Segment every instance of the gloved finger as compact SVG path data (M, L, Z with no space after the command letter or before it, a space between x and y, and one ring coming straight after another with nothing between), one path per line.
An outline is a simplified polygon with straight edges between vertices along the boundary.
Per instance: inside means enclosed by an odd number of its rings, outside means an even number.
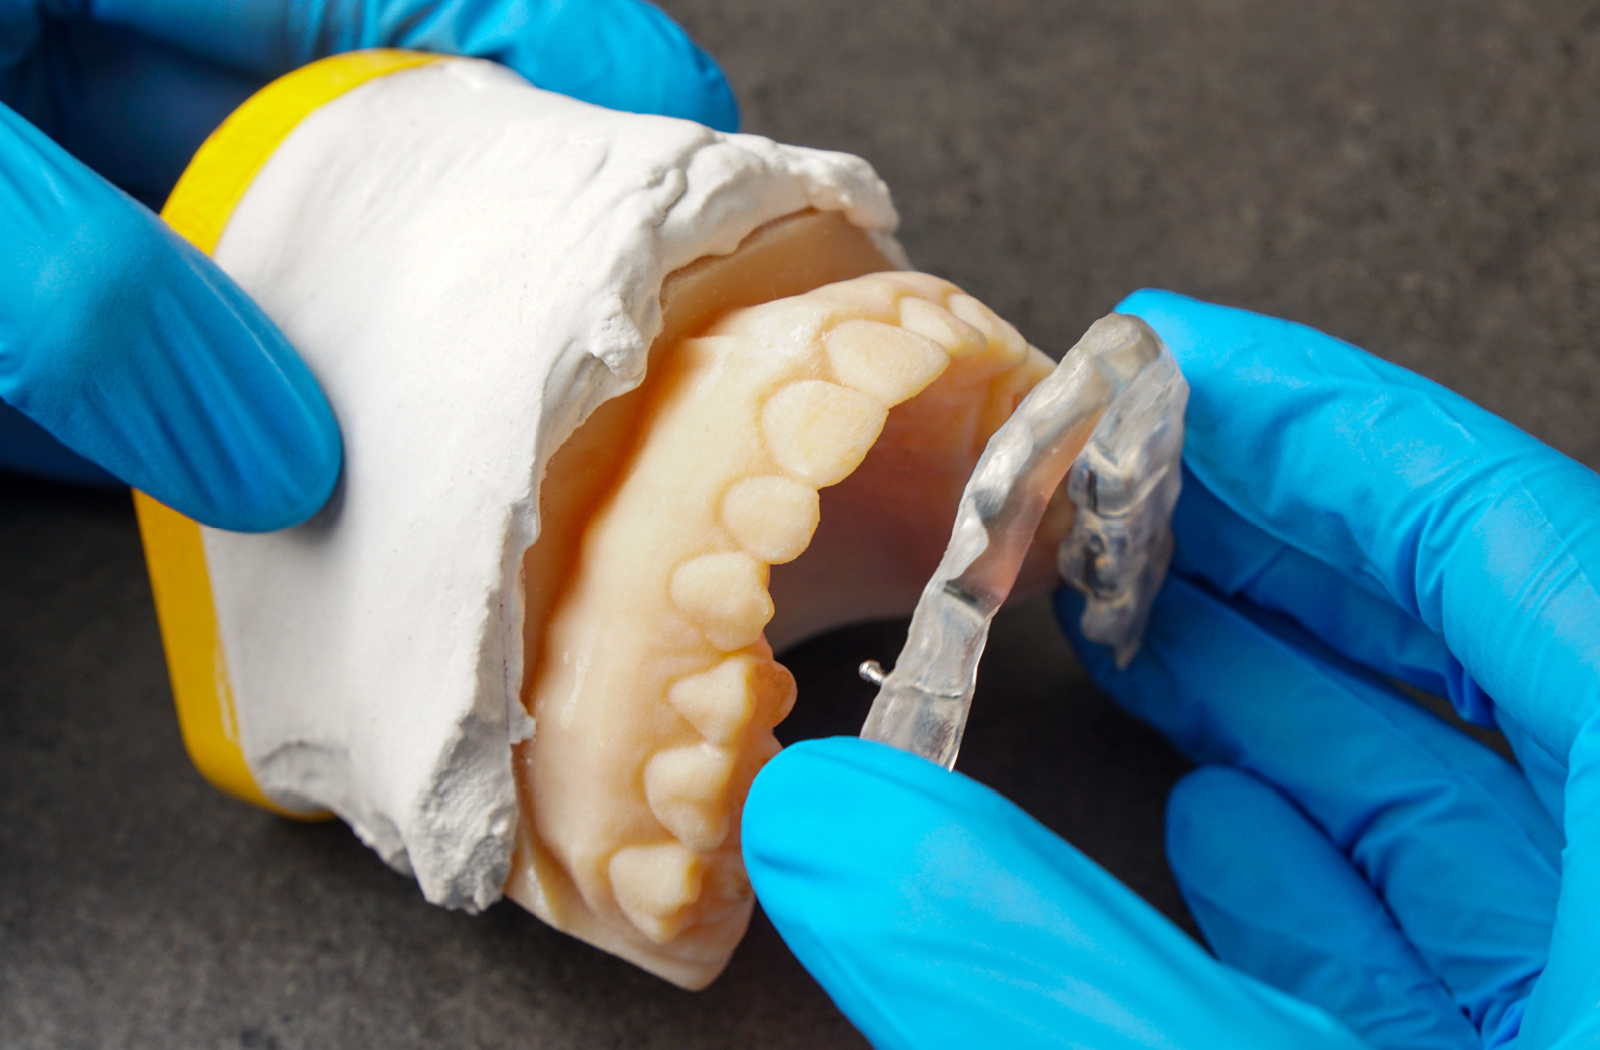
M1398 928L1378 897L1327 838L1286 799L1260 780L1227 766L1207 766L1188 775L1170 794L1167 811L1167 853L1181 894L1217 957L1236 968L1340 1018L1376 1049L1481 1048L1479 1035Z
M1236 765L1275 785L1309 816L1379 894L1425 962L1485 1037L1516 1028L1517 1010L1545 966L1560 883L1561 836L1515 767L1319 644L1289 621L1227 601L1174 574L1156 600L1143 647L1126 670L1118 673L1108 655L1082 645L1073 616L1079 602L1066 593L1061 596L1061 617L1096 681L1126 707L1153 723L1196 761Z
M1568 755L1581 728L1600 710L1600 589L1600 478L1511 425L1430 381L1309 328L1160 291L1130 295L1118 308L1142 316L1167 340L1191 385L1184 456L1194 476L1238 515L1271 536L1383 594L1440 638L1475 680L1553 755ZM1280 602L1298 619L1319 595L1283 593Z
M62 445L29 418L0 401L0 469L67 483L122 488L122 482L100 467L78 455Z
M1439 696L1446 696L1463 718L1480 725L1494 726L1493 703L1464 670L1439 636L1421 624L1366 578L1344 573L1250 523L1210 491L1201 480L1185 468L1181 493L1172 522L1177 541L1173 569L1206 582L1216 591L1288 615L1324 643L1356 663Z
M993 791L907 753L852 737L805 741L781 752L756 778L743 815L743 851L757 896L791 948L851 1020L878 1047L1064 1046L1101 1048L1198 1046L1318 1048L1360 1046L1359 1041L1331 1017L1212 960L1190 939L1109 875Z
M263 77L240 74L216 62L198 58L125 29L84 21L56 25L9 91L0 87L0 99L91 168L153 208L158 208L206 136L266 81Z
M245 73L270 78L330 54L371 47L398 47L492 59L512 68L538 86L610 108L687 118L727 132L738 129L738 109L731 90L719 68L665 13L643 0L489 0L340 0L311 4L279 0L250 0L220 5L211 0L97 0L92 9L96 21L131 29Z
M0 106L0 223L8 233L0 243L0 397L76 452L157 499L204 523L240 530L276 529L302 521L324 504L337 478L341 456L337 425L314 379L276 327L220 270L147 211L97 177L11 111Z

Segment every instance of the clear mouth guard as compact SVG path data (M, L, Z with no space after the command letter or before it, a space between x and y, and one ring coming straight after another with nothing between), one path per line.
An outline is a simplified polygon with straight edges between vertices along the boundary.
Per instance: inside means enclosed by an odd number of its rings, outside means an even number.
M1172 556L1171 514L1179 491L1183 423L1188 387L1169 349L1148 325L1136 317L1113 313L1097 321L992 437L964 491L949 545L915 610L904 648L893 670L886 675L874 660L862 664L861 675L881 687L860 734L953 768L974 695L977 671L993 617L1011 590L1048 505L1061 487L1076 509L1073 527L1057 548L1060 575L1088 598L1080 625L1086 638L1110 647L1120 668L1136 654L1152 603Z

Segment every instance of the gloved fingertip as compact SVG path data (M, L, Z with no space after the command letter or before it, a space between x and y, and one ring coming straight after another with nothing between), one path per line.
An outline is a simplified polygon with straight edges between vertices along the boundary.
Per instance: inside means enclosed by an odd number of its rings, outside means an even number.
M917 887L927 884L927 852L916 847L930 825L961 811L958 803L944 798L942 790L978 787L916 756L854 737L803 741L782 750L757 775L744 806L741 833L743 855L750 882L765 911L795 955L849 1017L879 1046L918 1045L904 1036L899 998L919 984L921 943L945 936L940 908L919 901ZM909 956L898 961L884 947L899 942ZM928 930L906 913L925 914Z
M274 484L258 485L248 469L234 479L233 496L210 511L202 512L213 526L243 532L269 532L300 525L324 509L337 487L343 464L342 439L330 408L319 392L308 400L300 390L280 397L287 403L278 407L280 420L265 428L263 446L250 456L254 461L275 463ZM257 409L264 414L273 410L268 404Z
M948 776L945 771L916 756L876 743L846 736L802 741L785 748L763 767L755 779L743 808L742 843L753 881L764 875L826 857L828 850L813 848L819 835L825 842L849 833L849 816L859 811L854 803L886 778L917 781L934 774ZM814 833L800 834L795 830L803 822L815 822ZM796 852L796 843L807 845Z
M225 419L229 405L239 408L231 420L237 424L225 455L197 465L189 448L146 449L142 461L125 467L132 486L203 525L236 532L265 533L300 525L326 506L337 484L342 464L342 446L330 413L324 423L315 405L307 405L281 390L257 390L236 400L213 388L210 408ZM195 441L194 431L204 430L209 422L190 420L183 421L191 432L183 440Z
M1210 765L1200 767L1179 780L1169 794L1166 811L1166 848L1173 867L1193 876L1196 883L1213 884L1218 878L1231 876L1234 867L1261 846L1262 828L1256 818L1265 810L1270 813L1279 799L1274 790L1251 775L1229 766Z
M35 196L12 202L21 222L11 252L49 261L23 270L27 282L11 289L8 304L21 304L8 321L18 347L0 378L0 396L68 449L160 502L206 525L238 531L270 531L303 522L326 502L339 478L342 450L337 422L313 375L271 319L216 265L155 216L87 171L48 142L39 142L33 153L40 181L56 180L64 199Z
M154 497L208 526L243 532L267 532L298 525L317 513L327 502L337 485L342 465L342 441L336 418L318 383L287 338L257 304L208 259L174 235L168 240L177 258L162 292L182 301L160 333L171 361L159 378L168 391L158 402L164 422L144 429L161 431L177 438L166 448L151 444L146 450L150 487L133 482Z
M1258 948L1256 922L1270 923L1285 918L1275 911L1294 895L1279 877L1304 859L1297 853L1285 859L1303 836L1305 819L1271 787L1248 773L1226 765L1204 765L1183 777L1168 794L1164 839L1169 863L1180 891L1211 946L1223 960L1258 976L1268 966L1253 954Z

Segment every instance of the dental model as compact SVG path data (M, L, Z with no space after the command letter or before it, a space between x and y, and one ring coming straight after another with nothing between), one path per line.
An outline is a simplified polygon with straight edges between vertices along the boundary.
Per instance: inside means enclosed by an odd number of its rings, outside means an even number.
M614 952L672 973L719 968L745 927L750 907L737 836L739 809L756 770L779 749L772 730L795 700L795 683L773 656L764 630L785 641L847 620L909 610L941 552L961 488L990 434L1052 364L992 313L948 283L922 274L884 272L726 314L701 335L662 347L637 412L643 423L618 480L587 519L567 586L545 616L530 694L537 731L516 749L522 811L530 820L507 892L543 916ZM559 453L545 481L553 492L568 475ZM769 565L793 563L796 573L768 585ZM876 536L899 549L873 549Z
M772 651L840 623L909 613L944 550L963 490L989 438L1054 365L991 311L944 280L907 271L886 189L863 161L666 119L610 112L547 93L490 63L371 51L322 61L268 86L212 135L163 213L256 299L296 345L328 395L345 435L345 474L329 506L301 528L251 536L202 528L142 495L137 502L185 740L200 770L225 790L290 816L337 815L436 904L477 911L506 894L557 927L690 989L704 986L724 968L753 908L737 842L740 810L753 775L779 747L771 731L795 701L795 684ZM1074 526L1070 501L1052 500L1021 567L1024 590L1055 581L1056 546Z

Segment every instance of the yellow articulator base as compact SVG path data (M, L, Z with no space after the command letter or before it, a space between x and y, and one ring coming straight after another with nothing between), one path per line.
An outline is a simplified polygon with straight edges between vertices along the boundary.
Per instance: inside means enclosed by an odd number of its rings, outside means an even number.
M227 793L277 813L300 819L325 819L329 814L289 810L268 799L254 780L240 747L232 697L199 524L142 493L134 495L183 740L194 765L210 782ZM161 215L178 233L207 255L212 253L232 213L263 165L300 121L321 106L373 78L442 60L439 56L396 50L369 50L323 59L278 79L253 96L214 131L197 152L171 194Z

